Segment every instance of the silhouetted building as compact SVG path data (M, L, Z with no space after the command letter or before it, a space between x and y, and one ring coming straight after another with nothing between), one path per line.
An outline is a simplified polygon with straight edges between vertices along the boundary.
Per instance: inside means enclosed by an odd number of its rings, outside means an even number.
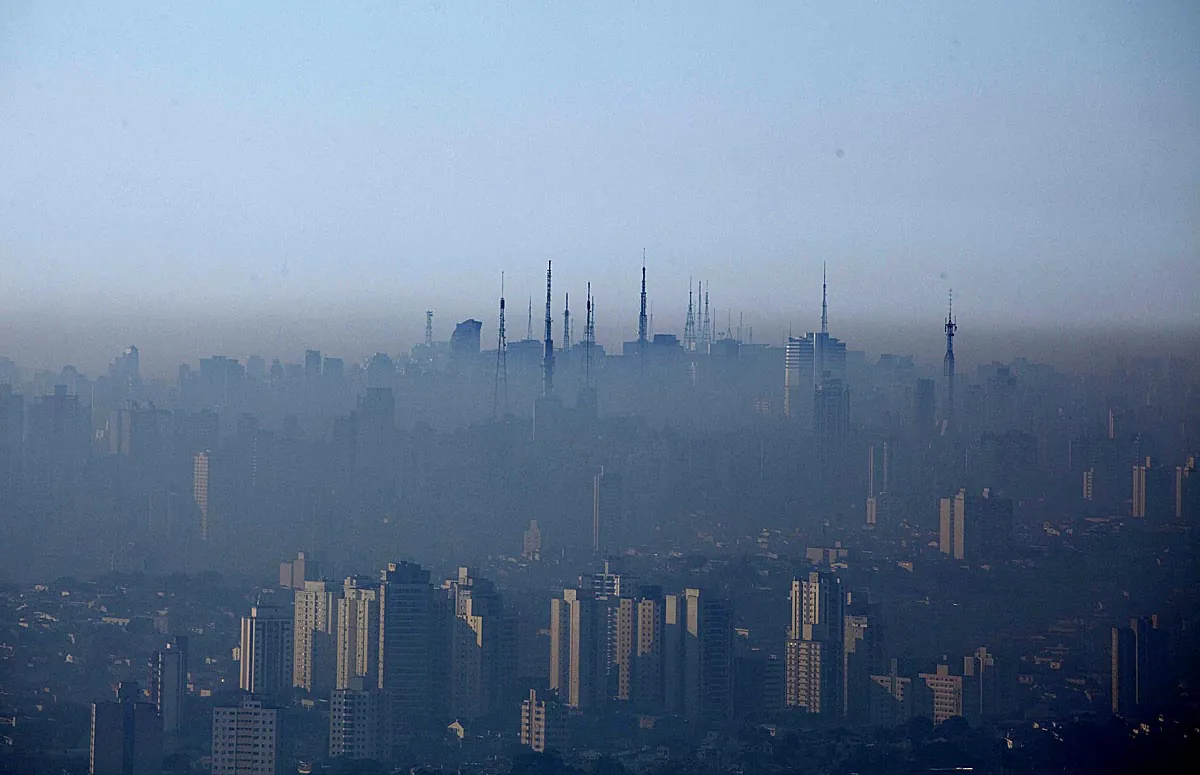
M1131 619L1127 627L1113 627L1111 643L1111 689L1112 711L1115 715L1137 718L1155 713L1167 698L1168 677L1167 640L1165 631L1160 629L1157 616Z
M386 706L387 723L392 745L397 737L409 732L426 720L432 695L431 650L434 644L433 595L429 571L414 562L390 563L382 573L380 585L381 637L379 676Z
M268 605L254 605L251 610L251 615L241 619L240 666L240 688L246 692L259 695L280 697L286 695L292 686L294 637L292 614L286 610Z
M481 322L473 319L469 319L457 324L450 340L450 353L452 358L458 360L469 360L479 355L481 346Z
M90 775L155 775L162 770L162 721L153 705L137 702L138 692L136 683L122 682L117 692L117 701L92 704L90 747Z
M184 717L184 707L188 686L188 639L183 636L176 636L166 644L166 649L155 651L151 661L150 701L155 707L162 720L164 732L171 734L179 731Z

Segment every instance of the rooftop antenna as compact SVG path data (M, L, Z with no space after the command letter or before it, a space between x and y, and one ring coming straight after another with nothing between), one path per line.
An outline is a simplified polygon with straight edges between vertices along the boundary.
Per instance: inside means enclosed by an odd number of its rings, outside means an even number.
M552 335L551 296L551 276L552 262L548 261L546 280L546 302L545 311L544 334L543 383L543 395L547 397L551 396L553 392L554 346Z
M563 319L563 341L562 350L565 352L571 348L571 332L569 302L569 293L565 295Z
M532 297L530 297L529 302L528 318L527 327L527 331L526 340L531 342L532 338Z
M499 306L499 320L496 369L493 402L493 420L497 419L500 389L502 384L505 398L505 414L508 414L508 390L506 365L507 353L505 318L504 272L502 272L502 285Z
M646 284L646 266L645 249L643 249L643 257L641 281L640 307L638 331L638 351L639 357L644 356L647 342L647 307Z
M425 314L426 318L424 337L424 343L426 348L432 348L433 340L433 318L434 314L433 310L427 310Z
M704 349L706 353L710 353L713 340L713 334L712 325L709 312L709 292L708 288L711 283L705 285L704 296L704 306L702 330L702 334Z
M827 296L826 273L826 265L823 261L822 303L821 324L821 333L828 334Z
M946 351L944 359L944 377L946 389L946 419L952 422L954 414L955 380L955 357L953 349L953 340L957 330L956 320L953 315L952 298L952 288L949 293L949 305L948 314L944 326L944 330L946 338Z

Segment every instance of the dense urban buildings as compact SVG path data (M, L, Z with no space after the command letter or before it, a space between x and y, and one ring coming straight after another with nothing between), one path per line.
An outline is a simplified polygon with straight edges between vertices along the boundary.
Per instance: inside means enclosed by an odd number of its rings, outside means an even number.
M1200 381L1191 361L1138 358L1102 374L1081 375L1018 359L964 371L966 334L943 363L887 353L871 359L829 335L825 304L818 332L767 345L718 329L696 302L682 339L653 327L616 357L595 345L590 294L582 338L555 335L547 312L543 340L484 353L477 319L459 324L449 343L431 336L406 354L374 354L359 364L310 349L300 362L215 356L162 381L132 347L94 380L72 368L24 379L14 363L0 389L0 455L5 503L44 517L5 525L8 589L0 658L26 665L0 693L0 722L12 729L0 772L46 771L48 735L89 754L79 768L100 772L193 772L207 756L214 774L346 767L349 760L510 772L538 760L586 770L600 756L629 771L758 769L770 750L786 769L794 739L819 747L840 734L915 761L932 745L922 729L976 736L964 763L983 761L1001 737L1012 756L1039 756L1026 736L1078 718L1151 726L1189 718L1198 591L1193 572ZM62 533L65 524L92 526L86 547ZM38 547L37 564L10 547ZM938 371L955 363L953 387Z

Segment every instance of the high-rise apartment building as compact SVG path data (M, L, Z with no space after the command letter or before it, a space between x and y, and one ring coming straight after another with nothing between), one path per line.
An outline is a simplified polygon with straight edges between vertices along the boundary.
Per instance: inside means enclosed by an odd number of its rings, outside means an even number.
M664 643L665 605L661 587L642 587L636 597L620 597L617 607L616 663L617 673L617 699L631 701L640 708L660 708L664 701Z
M522 558L531 561L537 561L541 559L541 551L542 539L537 520L531 520L528 528L523 534Z
M343 586L331 581L305 581L303 588L295 590L293 610L294 637L292 686L323 697L327 696L336 684L338 623L337 618Z
M188 639L183 636L176 636L161 650L155 651L151 659L150 680L150 701L155 707L162 720L164 732L170 734L178 732L183 719L185 698L187 694L188 678Z
M882 668L882 641L878 617L869 612L866 606L853 605L848 609L854 612L845 614L844 621L842 686L843 714L853 724L865 724L870 718L870 676Z
M924 683L914 684L913 679L898 675L897 661L892 659L888 674L870 676L869 723L874 726L896 727L903 724L916 715L921 713L920 702L917 696L919 691L924 687Z
M240 665L240 678L239 685L242 690L253 694L278 697L287 694L292 685L294 637L292 616L290 612L274 606L260 604L252 607L250 616L241 618Z
M381 760L386 755L384 725L384 711L381 693L372 681L367 683L362 676L354 676L347 687L339 687L332 692L330 707L330 732L329 753L331 757Z
M666 595L664 602L664 683L665 704L668 710L680 712L694 721L725 724L733 715L733 633L729 603L708 592L695 588L687 588L681 595Z
M1167 698L1167 686L1168 656L1166 635L1156 616L1131 619L1127 627L1113 627L1111 641L1111 693L1112 711L1114 715L1135 718L1155 712Z
M552 698L539 697L536 690L531 689L528 698L521 703L520 744L539 753L562 748L565 736L564 716L560 704Z
M210 516L210 470L211 452L204 451L195 454L193 458L193 498L200 515L200 535L202 540L209 540L211 531Z
M122 682L117 693L117 701L92 704L90 746L90 775L155 775L162 770L162 722L154 705L138 702L137 682Z
M502 693L511 675L512 667L509 662L512 645L509 630L512 625L505 613L502 598L490 581L480 578L470 568L460 567L457 578L444 582L443 589L447 594L450 608L449 635L449 701L451 714L462 720L477 719L496 710Z
M840 715L844 712L843 699L844 666L843 659L844 641L846 636L844 617L845 595L839 578L833 573L813 571L807 577L793 579L791 594L791 620L786 655L786 704L790 707L803 707L807 712Z
M919 673L918 678L924 682L927 691L929 708L922 709L931 716L935 726L950 718L964 715L964 697L963 676L951 674L948 665L938 665L935 673Z
M238 706L213 708L212 748L212 775L274 775L279 770L278 739L279 711L264 704L263 700L247 695Z
M939 518L939 550L955 559L979 563L995 561L1003 557L1010 542L1013 528L1013 500L993 496L987 488L980 496L969 496L961 488L955 496L940 499Z
M347 577L344 582L342 596L337 602L338 610L337 623L336 689L350 688L355 678L363 678L366 686L379 688L379 652L380 640L379 583L372 580L358 577Z
M390 563L382 573L379 592L381 641L379 668L379 685L384 695L389 735L400 736L427 719L433 683L431 667L434 643L434 600L429 571L414 562Z
M599 707L607 698L607 602L587 590L565 589L561 598L551 599L551 621L550 690L557 692L560 701L569 708L582 709Z
M958 560L965 560L965 507L966 495L965 490L960 490L955 496L940 498L939 527L939 548L942 553L949 555Z

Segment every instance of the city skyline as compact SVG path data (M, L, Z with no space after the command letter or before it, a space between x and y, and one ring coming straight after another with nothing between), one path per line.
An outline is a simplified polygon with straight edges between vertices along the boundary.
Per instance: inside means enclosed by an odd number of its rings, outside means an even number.
M86 11L24 6L6 8L0 75L8 119L0 128L7 148L0 288L11 314L81 315L113 307L231 314L255 306L274 316L299 307L445 309L452 286L465 302L461 319L492 305L496 275L507 269L513 299L537 294L537 267L549 258L560 262L559 284L581 294L587 280L608 293L631 286L643 247L653 259L655 293L683 307L688 275L710 280L728 309L779 309L783 328L824 260L840 270L843 316L896 318L939 307L949 285L980 324L1195 326L1200 282L1194 221L1200 76L1189 42L1200 36L1200 16L1180 7L1144 13L1109 3L1054 9L1030 2L1013 12L928 3L915 8L774 6L752 10L611 7L602 16L579 9L438 6L351 11L329 18L309 9L174 7L152 12L120 3ZM629 309L624 290L602 302L601 322Z

